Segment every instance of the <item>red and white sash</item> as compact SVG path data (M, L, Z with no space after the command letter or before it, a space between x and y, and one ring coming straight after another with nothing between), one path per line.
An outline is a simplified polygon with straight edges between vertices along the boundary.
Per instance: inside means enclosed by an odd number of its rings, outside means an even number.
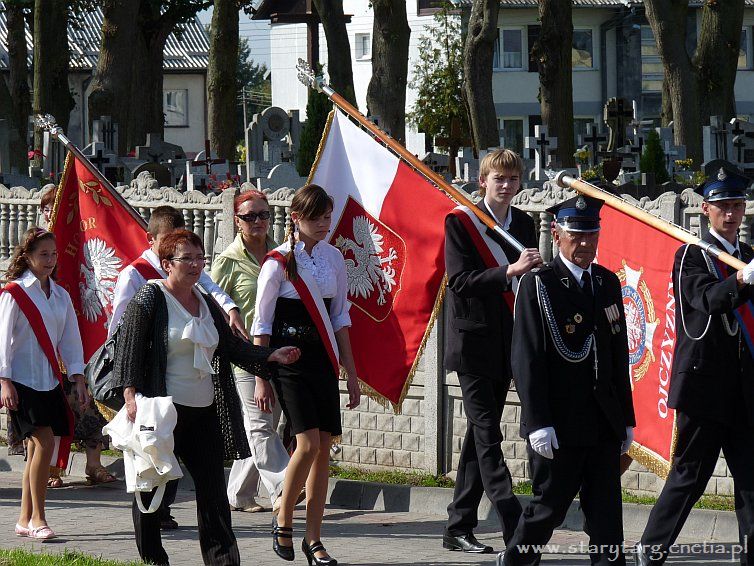
M164 279L163 275L144 257L139 257L130 264L130 265L136 269L138 273L147 280L158 279Z
M305 269L298 269L298 279L291 282L297 292L313 322L322 340L336 375L339 375L339 352L328 310L321 295L319 287L311 275ZM279 262L285 270L287 259L279 248L268 253L265 260L271 259Z
M53 453L53 464L62 469L67 467L71 444L73 440L74 424L74 416L67 400L60 363L56 355L55 350L39 309L23 288L15 282L10 282L2 290L10 293L27 319L60 385L66 409L67 418L71 435L60 437L59 445L56 441L57 459Z
M500 244L491 238L487 233L488 228L476 215L468 206L459 206L449 212L459 219L471 238L483 261L487 268L504 267L511 263ZM507 291L503 293L503 297L511 313L513 313L513 308L518 281L518 277L512 277L512 291Z

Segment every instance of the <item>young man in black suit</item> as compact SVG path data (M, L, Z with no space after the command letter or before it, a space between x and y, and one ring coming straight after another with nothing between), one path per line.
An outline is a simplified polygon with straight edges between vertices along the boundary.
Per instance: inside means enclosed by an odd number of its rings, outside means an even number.
M739 272L718 263L698 245L684 245L676 252L673 274L677 329L668 405L676 410L677 442L672 468L658 500L653 508L636 554L636 563L643 566L663 564L692 507L704 492L722 449L734 480L737 516L742 547L749 550L741 553L741 564L754 564L754 365L752 355L735 314L736 310L754 297L751 286L754 281L754 250L737 237L745 211L748 179L731 171L720 169L717 175L700 187L698 191L703 196L702 213L709 218L710 229L703 241L740 258L749 265Z
M547 544L555 528L561 524L571 503L578 493L589 527L591 564L624 566L620 464L620 456L630 447L635 422L630 383L626 327L620 283L614 272L594 263L600 228L599 210L603 202L579 195L549 209L556 216L552 234L560 253L552 262L532 271L521 279L516 297L512 355L512 369L521 403L521 436L526 439L534 495L524 511L514 535L497 559L498 565L516 566L540 563L541 553L531 547Z
M511 537L521 514L521 506L512 491L511 476L502 454L500 421L511 379L510 350L513 323L512 312L513 294L519 277L541 262L533 219L510 204L520 186L524 163L514 151L500 149L486 155L480 165L479 185L483 200L476 205L527 248L520 254L500 236L480 222L471 210L460 206L446 217L445 259L448 278L448 325L445 355L445 368L458 373L467 420L467 430L459 460L454 498L448 509L448 520L443 538L443 548L476 553L489 553L494 549L480 543L472 533L478 522L477 513L482 494L486 493L499 517L505 542Z

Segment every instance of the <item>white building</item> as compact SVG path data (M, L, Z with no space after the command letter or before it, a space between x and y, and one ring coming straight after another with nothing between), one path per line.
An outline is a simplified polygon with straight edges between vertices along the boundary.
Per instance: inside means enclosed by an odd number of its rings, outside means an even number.
M163 106L165 115L165 141L181 145L188 154L192 155L204 149L207 132L206 77L209 56L209 39L203 26L196 20L184 25L180 38L175 34L171 34L166 43L164 54ZM69 83L76 105L70 116L67 135L77 146L82 147L90 143L90 132L81 125L89 123L87 99L91 91L92 76L96 66L101 42L102 12L98 9L78 18L69 24L68 37L70 50ZM0 77L3 81L8 71L7 29L3 3L0 1ZM29 56L28 65L31 70L33 49L33 36L27 28L26 37Z

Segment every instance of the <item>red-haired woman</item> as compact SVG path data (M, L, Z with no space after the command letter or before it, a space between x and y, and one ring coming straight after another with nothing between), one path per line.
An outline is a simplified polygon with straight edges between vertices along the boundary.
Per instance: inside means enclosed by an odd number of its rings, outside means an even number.
M327 493L330 449L332 438L341 434L340 398L338 382L339 364L345 368L349 395L348 408L357 407L360 401L359 386L349 338L350 318L348 312L346 266L341 252L324 241L330 229L333 204L331 197L321 187L310 184L296 191L291 206L291 217L296 227L289 235L288 241L272 252L260 271L253 329L256 345L295 345L303 354L298 362L280 370L274 381L280 402L296 437L296 447L286 473L279 514L273 520L273 550L284 560L293 561L292 520L296 497L306 482L307 499L306 528L302 549L310 564L331 565L338 564L327 553L320 540L321 527Z
M70 438L73 432L63 388L57 351L75 387L78 400L82 405L89 401L83 374L83 349L75 314L69 294L54 281L58 254L54 234L38 228L32 228L25 233L10 262L6 278L12 281L0 294L0 403L8 409L14 427L22 437L27 439L27 459L23 477L20 515L15 528L16 534L42 540L53 538L55 534L47 524L45 513L45 503L49 467L55 447L55 437Z
M276 403L274 390L267 380L253 375L241 368L234 367L236 384L244 409L246 430L252 454L250 458L234 462L230 472L227 491L230 504L234 510L256 512L265 510L256 500L260 478L274 504L282 491L284 476L290 458L275 428L280 416L280 405ZM270 225L270 208L265 194L254 189L237 195L234 203L236 228L238 232L233 242L212 263L212 279L229 295L240 310L246 328L251 328L254 316L258 276L266 254L277 246L268 233Z
M180 229L162 237L157 253L167 279L145 284L126 307L115 355L114 378L122 387L129 417L134 421L137 410L137 393L147 397L171 396L177 412L177 423L174 430L175 453L183 462L195 482L200 545L205 564L239 564L240 558L232 527L223 469L223 460L246 458L249 454L240 403L233 379L231 363L268 380L274 371L269 362L285 364L297 361L300 352L294 347L276 349L256 347L234 335L214 301L195 287L206 263L201 239L192 232ZM132 508L138 549L143 561L154 564L168 564L168 557L161 543L159 513L141 513L135 501ZM152 495L147 495L145 504L149 505Z

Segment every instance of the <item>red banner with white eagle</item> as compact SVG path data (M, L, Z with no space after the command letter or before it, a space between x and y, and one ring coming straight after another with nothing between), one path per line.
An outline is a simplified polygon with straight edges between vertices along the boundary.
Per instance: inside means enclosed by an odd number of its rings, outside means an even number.
M111 313L115 285L120 270L139 257L147 244L146 232L121 202L70 152L67 157L63 175L57 190L50 228L56 237L58 249L58 275L56 281L66 289L70 295L76 312L83 344L85 362L89 359L104 342L107 336L108 320Z
M634 406L637 423L633 446L628 454L664 479L670 470L675 442L675 411L667 406L675 342L675 302L672 280L674 256L681 242L605 204L600 211L602 227L598 252L598 262L616 273L621 281L624 308L627 322L630 367Z
M398 407L406 393L432 324L444 275L444 217L455 207L455 203L340 111L334 111L330 117L318 158L312 169L310 181L323 187L334 199L333 226L329 243L340 249L345 259L348 275L352 347L359 377L369 388Z

